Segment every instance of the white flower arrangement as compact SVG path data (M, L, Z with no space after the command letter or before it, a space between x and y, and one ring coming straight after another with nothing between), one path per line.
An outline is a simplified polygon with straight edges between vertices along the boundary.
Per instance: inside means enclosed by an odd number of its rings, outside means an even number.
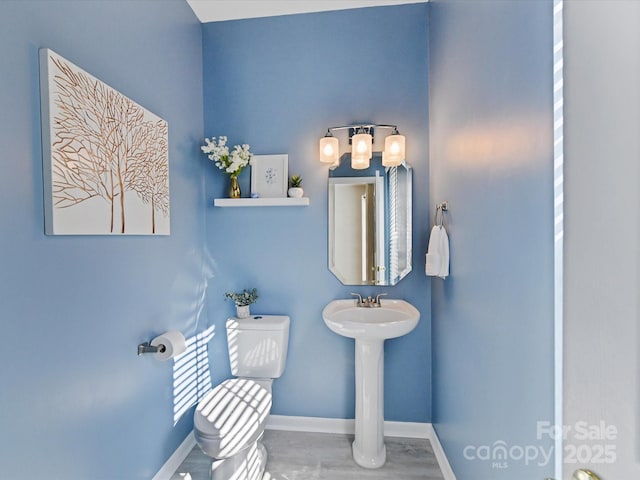
M250 162L253 157L248 144L236 145L231 153L227 144L227 136L221 136L216 140L214 136L213 139L205 138L206 145L201 146L202 151L206 154L208 154L208 158L215 162L216 166L232 177L237 177Z

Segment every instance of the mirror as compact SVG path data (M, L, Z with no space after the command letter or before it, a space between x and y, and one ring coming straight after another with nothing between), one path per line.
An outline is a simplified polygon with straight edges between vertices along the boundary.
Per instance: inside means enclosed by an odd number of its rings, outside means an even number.
M372 167L365 170L351 170L349 154L345 154L339 167L329 173L328 188L328 218L329 270L345 285L395 285L411 271L411 258L412 228L411 222L412 168L405 163L397 167L382 167L379 161L380 154L374 155L371 161Z

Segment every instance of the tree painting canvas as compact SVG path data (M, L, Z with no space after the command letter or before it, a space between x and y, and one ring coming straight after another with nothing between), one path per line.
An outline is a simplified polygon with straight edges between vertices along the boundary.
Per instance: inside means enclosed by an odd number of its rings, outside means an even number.
M49 49L40 49L40 63L45 219L45 232L52 235L166 235L170 234L169 197L168 123Z

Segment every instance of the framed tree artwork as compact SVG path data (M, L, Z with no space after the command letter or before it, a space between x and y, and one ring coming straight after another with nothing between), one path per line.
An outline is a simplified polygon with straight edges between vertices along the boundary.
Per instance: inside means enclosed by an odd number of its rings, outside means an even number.
M52 235L168 235L170 231L169 199L168 123L49 49L40 49L40 71L45 219L45 233Z

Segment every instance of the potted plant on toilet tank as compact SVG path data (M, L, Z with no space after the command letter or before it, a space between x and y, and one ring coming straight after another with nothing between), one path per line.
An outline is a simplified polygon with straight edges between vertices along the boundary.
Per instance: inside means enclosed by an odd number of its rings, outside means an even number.
M245 288L240 292L226 292L225 297L233 300L236 306L236 316L239 318L248 318L250 315L250 305L256 302L259 297L256 288L249 290Z

